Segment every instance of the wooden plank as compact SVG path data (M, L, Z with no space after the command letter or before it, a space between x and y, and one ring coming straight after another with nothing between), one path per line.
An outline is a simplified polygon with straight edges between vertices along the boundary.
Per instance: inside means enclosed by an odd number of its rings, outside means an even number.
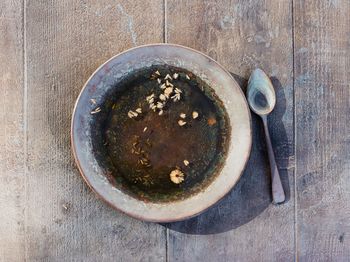
M0 103L1 107L0 114L0 219L0 261L24 261L24 221L25 185L24 169L25 165L24 156L24 133L23 108L22 104L24 95L23 88L23 46L22 1L14 0L12 1L0 1Z
M218 1L190 1L180 0L167 2L167 42L182 44L200 50L214 58L235 75L245 85L251 71L256 67L262 67L273 79L277 94L277 107L269 118L272 137L279 167L290 199L286 204L279 206L269 205L271 200L268 163L260 119L253 116L254 141L252 154L245 173L235 190L219 204L202 215L189 221L167 225L170 229L169 234L168 252L170 260L183 261L291 261L295 260L294 249L294 177L293 86L292 1L288 0L280 1L265 0L259 1L222 0Z
M298 199L298 250L300 261L349 261L350 255L350 126L350 44L349 40L350 30L350 2L346 0L330 1L308 1L296 0L295 5L295 70L296 124L297 140L296 159L297 167L296 171Z
M83 1L78 0L56 1L27 1L26 7L27 21L28 100L28 150L27 213L27 261L51 261L165 261L165 229L157 224L142 223L113 210L97 198L87 187L78 173L71 154L69 137L71 115L75 100L84 83L100 64L115 54L133 46L153 42L163 42L163 18L162 14L163 2L159 0L146 3L142 1L115 1L111 0L95 1L91 0Z

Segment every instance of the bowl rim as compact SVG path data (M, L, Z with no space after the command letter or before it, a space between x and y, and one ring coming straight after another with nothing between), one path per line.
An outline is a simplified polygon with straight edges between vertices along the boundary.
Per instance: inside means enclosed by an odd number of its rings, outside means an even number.
M94 192L98 198L102 200L114 209L139 220L150 222L167 223L185 220L196 216L204 212L219 202L231 191L241 178L246 167L252 150L252 118L248 103L243 91L228 70L218 62L209 56L193 48L177 44L169 43L152 43L150 44L145 44L130 48L116 54L101 64L90 76L84 84L77 97L74 106L72 114L70 134L71 146L74 159L80 174L87 185ZM244 99L244 103L248 113L249 131L249 142L248 149L244 155L244 164L239 172L239 175L236 180L229 189L222 192L216 199L214 203L210 203L204 208L198 212L197 212L174 219L170 218L152 219L124 210L111 202L99 193L90 182L83 171L81 164L76 151L74 136L74 132L75 116L80 99L91 79L107 64L111 61L124 54L134 50L146 47L156 47L158 46L168 46L186 49L189 51L199 54L215 64L223 70L231 80L237 84L240 93Z

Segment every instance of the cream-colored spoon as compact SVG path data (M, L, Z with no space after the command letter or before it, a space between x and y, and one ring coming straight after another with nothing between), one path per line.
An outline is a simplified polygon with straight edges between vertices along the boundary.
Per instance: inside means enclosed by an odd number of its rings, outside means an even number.
M273 110L276 103L276 97L274 89L270 79L261 69L255 69L252 73L249 79L247 93L248 102L251 109L254 112L262 118L265 132L267 146L270 164L271 171L272 185L272 189L273 203L279 204L285 201L285 195L276 163L274 154L269 133L267 122L267 115Z

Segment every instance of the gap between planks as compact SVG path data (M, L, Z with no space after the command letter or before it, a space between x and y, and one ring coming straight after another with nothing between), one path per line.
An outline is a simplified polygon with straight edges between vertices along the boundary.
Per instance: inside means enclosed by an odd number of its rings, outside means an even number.
M27 18L26 9L26 0L23 0L22 11L22 26L23 38L22 36L23 42L23 52L22 50L23 56L23 132L24 136L23 137L24 143L23 147L24 153L24 202L25 200L24 207L24 259L27 260L28 256L28 250L27 229L27 216L28 218L27 209L28 204L27 195L28 197L27 188L27 181L28 167L27 163L28 157L27 133L28 127L28 98L27 71L27 54L26 29L26 22Z
M167 25L168 21L167 14L167 0L163 0L163 41L164 43L168 43L168 38L167 40L168 35L167 30ZM165 258L166 262L170 261L169 256L169 230L166 226L165 228L165 235L166 233L165 242Z
M297 212L297 184L296 171L297 167L296 162L297 157L296 156L296 143L297 139L296 126L296 112L295 103L296 99L295 92L295 19L294 14L295 16L294 7L295 9L295 4L294 0L291 0L291 5L292 33L292 74L293 96L293 129L294 141L293 146L294 146L293 150L295 162L294 163L294 169L293 173L294 179L294 204L294 260L298 262L298 235Z
M167 0L163 0L163 9L164 7L163 12L164 15L163 20L163 41L164 43L168 43L168 37L167 26L168 22L167 11Z

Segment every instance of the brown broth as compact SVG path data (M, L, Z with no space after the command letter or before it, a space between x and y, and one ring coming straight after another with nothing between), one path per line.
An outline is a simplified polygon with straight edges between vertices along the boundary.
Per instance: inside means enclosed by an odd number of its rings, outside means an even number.
M111 110L103 126L103 132L108 155L114 167L113 175L123 183L123 188L133 195L148 201L172 201L182 199L198 192L210 184L220 169L225 157L226 149L229 139L229 129L226 113L221 103L212 90L206 83L191 73L175 67L163 66L159 67L153 67L136 72L126 78L121 82L117 92L110 97ZM153 112L145 98L154 92L156 101L163 91L156 78L152 77L157 70L161 73L161 80L168 74L178 73L179 77L170 82L183 91L180 101L173 102L170 98L165 106L163 115L159 116L157 112ZM169 173L176 168L180 169L185 175L185 179L181 184L176 184L170 181ZM142 113L137 117L132 119L128 117L128 111L142 108ZM186 114L186 125L179 127L180 113ZM192 118L192 111L197 111L200 116L196 119ZM190 164L186 166L183 160L188 160ZM186 79L186 73L191 79Z

